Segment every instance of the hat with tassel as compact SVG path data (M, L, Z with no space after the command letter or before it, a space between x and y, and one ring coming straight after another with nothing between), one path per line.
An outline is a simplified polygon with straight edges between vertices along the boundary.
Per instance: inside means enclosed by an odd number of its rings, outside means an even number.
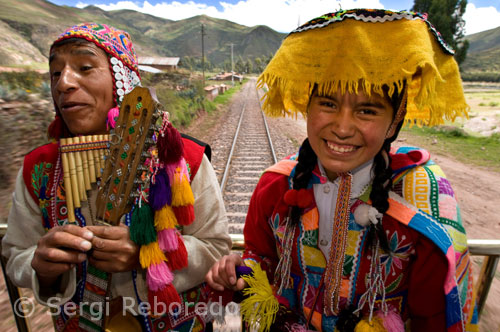
M469 108L465 101L461 80L457 64L453 57L454 52L444 41L441 36L427 19L422 14L406 11L394 11L375 9L352 9L330 13L311 20L290 33L284 40L275 55L259 78L258 83L260 87L266 85L268 90L264 98L263 109L270 116L296 116L298 112L306 115L310 95L315 85L320 95L333 95L340 88L342 92L357 92L360 88L370 95L371 91L383 95L383 86L387 86L389 98L397 90L401 94L405 81L408 88L406 122L430 125L442 124L445 119L453 120L458 116L466 116Z
M130 36L127 32L105 24L91 23L82 23L69 28L60 35L58 37L51 46L50 50L64 42L66 40L76 38L83 39L93 43L101 49L108 55L111 73L113 78L114 86L113 93L116 105L108 111L107 124L109 130L115 127L115 120L118 116L120 103L123 99L124 95L132 91L134 87L140 85L140 76L137 58ZM48 129L48 134L49 138L59 139L60 137L69 136L70 134L63 121L59 111L56 106L56 117L50 125Z

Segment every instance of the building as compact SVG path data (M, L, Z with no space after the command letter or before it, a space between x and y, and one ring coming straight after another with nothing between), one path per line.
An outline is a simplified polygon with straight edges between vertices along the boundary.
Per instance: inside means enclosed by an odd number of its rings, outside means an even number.
M139 65L139 69L151 72L156 72L153 70L151 68L162 71L168 71L177 69L180 64L180 57L139 57L138 60Z

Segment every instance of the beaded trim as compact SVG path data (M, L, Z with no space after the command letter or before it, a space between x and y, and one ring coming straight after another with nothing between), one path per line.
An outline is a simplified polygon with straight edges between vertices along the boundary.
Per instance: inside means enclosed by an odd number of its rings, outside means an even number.
M445 52L451 55L455 55L455 52L451 46L446 43L439 32L427 19L426 15L420 13L408 11L402 11L396 12L388 10L374 9L355 9L351 10L344 10L323 15L307 22L291 32L289 35L296 33L318 28L322 28L327 26L332 23L343 21L345 19L354 19L360 21L373 23L378 22L386 22L404 19L413 20L421 20L425 22L430 30L433 34L440 45Z

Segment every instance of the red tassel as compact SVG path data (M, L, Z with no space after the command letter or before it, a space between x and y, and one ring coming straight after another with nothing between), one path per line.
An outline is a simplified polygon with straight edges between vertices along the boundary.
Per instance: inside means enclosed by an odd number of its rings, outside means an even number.
M64 130L64 124L62 119L60 115L58 113L50 124L47 131L48 138L50 139L52 138L57 140L57 139L61 138Z
M284 201L287 205L292 206L296 206L297 204L297 202L298 190L293 189L289 189L285 194L284 197Z
M181 299L178 293L175 288L172 284L167 284L163 289L156 291L148 291L148 300L153 309L156 302L157 303L164 303L168 306L171 303L176 303L181 304Z
M186 248L182 238L179 238L178 242L178 246L177 250L166 252L165 254L167 258L167 263L170 269L173 270L179 270L183 268L188 266L188 256Z
M183 154L183 142L180 133L169 123L160 133L157 140L158 156L160 161L165 164L176 163L182 158Z
M297 198L297 206L302 209L307 207L311 205L313 201L313 197L310 191L310 190L305 189L301 189L298 191Z
M313 201L313 197L309 189L300 189L298 190L294 189L290 189L285 193L284 197L284 201L287 205L292 206L297 206L302 209L307 207L311 205Z
M184 226L190 225L194 220L195 216L194 213L194 209L193 205L186 205L188 206L184 206L172 207L177 220L178 224Z

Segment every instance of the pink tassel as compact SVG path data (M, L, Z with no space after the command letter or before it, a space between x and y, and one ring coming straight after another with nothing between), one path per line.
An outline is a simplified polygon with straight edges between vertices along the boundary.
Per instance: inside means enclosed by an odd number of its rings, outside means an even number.
M398 313L393 309L389 309L386 315L382 311L378 310L376 311L375 315L381 319L383 323L384 328L389 332L398 332L405 331L404 323L399 313Z
M157 233L159 245L161 250L164 251L170 252L171 251L177 250L179 244L178 243L178 234L177 236L178 231L174 228L169 228L171 229L164 229L160 231Z
M174 276L164 261L159 264L153 264L149 266L147 270L147 274L146 278L149 290L153 291L157 291L161 289L167 285L172 283Z
M111 108L108 112L107 119L107 130L112 129L114 129L116 125L116 119L119 115L119 110L117 107L113 107L115 108Z

